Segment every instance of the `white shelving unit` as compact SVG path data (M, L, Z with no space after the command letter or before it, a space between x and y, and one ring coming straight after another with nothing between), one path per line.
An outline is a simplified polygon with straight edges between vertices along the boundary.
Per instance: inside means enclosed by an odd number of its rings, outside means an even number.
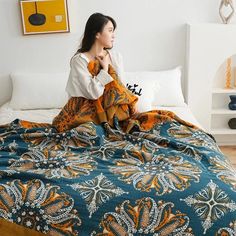
M212 109L211 114L214 115L218 115L216 114L221 115L219 114L226 115L227 114L236 115L236 111L229 110L225 109Z
M227 128L223 129L225 128L216 128L218 129L213 129L211 130L211 134L216 135L225 135L232 134L236 134L235 130L231 130Z
M235 94L236 92L236 88L234 89L229 89L217 88L213 88L212 93L215 94Z
M214 135L231 135L235 134L236 136L236 129L230 129L228 125L228 121L232 118L236 118L236 110L231 110L228 108L228 104L230 100L228 95L236 95L236 87L235 89L231 89L213 88L212 93L212 99L211 120L211 127L210 132ZM220 74L220 75L215 78L219 82L220 78L224 80L224 76ZM214 80L213 83L215 82Z
M236 24L224 24L205 23L201 24L187 24L187 43L186 56L187 60L186 83L187 102L194 115L205 130L210 133L213 134L219 144L224 145L236 145L236 129L229 129L228 122L231 118L236 118L236 111L233 111L228 108L229 101L230 103L229 95L236 95L236 88L230 89L224 89L225 85L225 79L226 61L230 56L232 59L232 68L236 66ZM234 74L232 70L232 78Z

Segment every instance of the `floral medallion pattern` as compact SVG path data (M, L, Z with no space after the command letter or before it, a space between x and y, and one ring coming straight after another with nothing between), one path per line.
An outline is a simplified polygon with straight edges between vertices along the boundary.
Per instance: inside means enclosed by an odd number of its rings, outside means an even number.
M203 146L210 149L217 151L219 151L219 150L212 138L207 134L206 133L201 131L202 130L196 130L192 128L186 126L180 125L176 123L172 123L171 126L172 127L168 129L168 134L184 142L194 145L199 146Z
M112 158L115 154L117 149L118 150L125 150L145 152L153 154L160 148L159 146L152 142L145 140L136 137L133 141L133 144L132 142L122 141L114 141L112 142L106 139L104 140L104 144L98 147L90 149L90 153L89 155L95 157L93 158L98 158L104 160L108 160ZM126 138L129 139L133 139L131 138Z
M229 163L229 161L223 159L218 156L213 156L215 157L210 157L209 160L211 167L209 167L209 170L216 174L217 178L229 185L231 186L232 191L236 192L236 171L231 163Z
M160 135L160 131L159 128L161 128L156 126L149 132L142 132L135 134L140 138L147 142L148 141L149 146L154 146L154 147L157 151L160 147L162 148L166 148L170 145L170 141L167 138Z
M193 236L192 230L189 226L189 218L184 214L179 211L174 211L174 204L171 202L165 202L161 201L157 202L152 198L148 197L146 198L138 199L133 206L128 199L116 207L116 212L109 212L105 214L100 224L100 228L102 228L102 232L98 233L94 231L92 235L100 236L105 235L147 235L170 235L174 236L183 235Z
M7 177L5 176L10 176L18 172L14 170L0 170L0 178Z
M204 230L204 234L206 234L207 230L213 226L213 224L224 216L229 212L231 212L236 211L236 205L234 201L230 200L230 199L227 194L223 191L211 180L204 189L200 190L200 191L193 195L191 195L184 199L180 200L183 201L189 206L193 207L193 208L195 212L200 218L202 222L202 226Z
M176 146L176 150L173 151L173 153L177 153L174 155L180 155L180 153L188 156L199 162L201 161L203 156L202 153L203 152L200 152L196 149L192 147L187 144L177 143ZM205 150L204 154L208 153Z
M81 221L76 210L74 208L74 200L68 195L64 193L59 193L59 186L46 185L40 180L34 180L24 183L19 180L15 180L6 184L0 184L0 217L23 226L45 233L45 234L58 236L65 235L78 235L74 227L81 225Z
M199 182L199 179L201 171L199 168L192 163L185 161L182 157L174 156L168 156L160 155L154 156L143 153L141 154L137 152L126 152L126 156L122 159L116 160L114 161L117 166L111 166L110 169L111 172L120 176L119 179L129 184L133 184L134 188L140 191L149 192L153 189L156 191L156 195L163 195L167 193L171 193L173 191L183 191L189 187L192 181Z
M224 227L219 229L217 232L216 236L236 236L236 220L232 221L229 225L229 227Z
M97 211L100 206L113 198L117 196L119 196L125 193L127 194L127 192L124 192L121 188L117 187L110 181L101 173L100 175L91 180L85 181L84 183L78 184L78 183L70 185L73 189L79 192L82 197L85 201L89 212L89 217L91 218L93 213Z
M115 155L115 151L116 149L115 148L109 145L103 145L101 146L97 148L97 147L90 150L90 155L94 157L94 158L98 158L103 160L107 160L112 157L113 157L114 153Z
M22 155L19 159L10 159L9 162L11 164L9 168L16 171L27 172L45 175L45 177L50 179L53 178L77 178L82 175L89 175L91 171L92 171L96 168L97 164L92 158L85 154L78 154L69 152L59 151L47 151L49 150L40 151L35 149L34 151L27 152Z
M55 133L54 129L50 128L51 129L45 129L45 131L38 131L34 133L27 132L21 135L21 138L26 142L30 144L30 147L36 148L41 150L45 149L56 150L65 150L69 148L67 147L86 147L93 146L98 138L94 124L90 122L87 123L79 126L67 132L61 133Z

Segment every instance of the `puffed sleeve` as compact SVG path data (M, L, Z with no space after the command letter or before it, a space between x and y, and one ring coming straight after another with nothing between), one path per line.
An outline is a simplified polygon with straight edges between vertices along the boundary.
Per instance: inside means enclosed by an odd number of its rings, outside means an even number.
M106 84L110 83L113 79L105 70L101 69L97 76L92 76L89 72L87 66L87 62L82 58L78 55L73 58L72 59L71 64L71 68L68 81L67 83L66 90L71 97L83 97L89 99L95 100L102 96Z

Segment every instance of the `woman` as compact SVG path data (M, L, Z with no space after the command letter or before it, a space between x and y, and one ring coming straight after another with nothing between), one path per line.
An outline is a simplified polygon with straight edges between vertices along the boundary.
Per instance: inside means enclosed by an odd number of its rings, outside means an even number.
M116 22L110 17L99 13L95 13L89 17L88 21L87 21L81 47L74 56L71 61L71 70L69 79L66 90L71 97L82 97L95 100L99 98L103 93L106 84L110 83L113 79L108 73L108 65L112 64L119 74L121 73L123 64L122 63L120 54L114 53L109 53L108 49L110 49L113 47L114 37L114 33L116 26ZM94 79L88 70L87 66L89 61L97 59L101 65L102 69Z
M84 35L81 46L71 60L71 69L66 89L70 97L68 102L59 114L53 121L53 125L60 133L74 128L83 123L90 122L103 125L105 129L111 131L110 127L120 129L127 133L136 130L150 130L156 123L174 119L182 123L193 126L176 117L174 113L166 111L152 111L144 113L137 113L135 106L138 98L129 91L121 82L123 75L123 65L121 55L110 50L113 46L116 23L110 16L106 16L100 13L95 13L90 16L86 24Z
M123 76L123 64L121 54L110 51L113 46L114 38L114 33L116 26L116 22L110 16L106 16L100 13L95 13L90 16L86 24L84 35L81 46L71 60L71 69L66 89L70 97L68 102L57 117L53 121L53 126L60 132L68 130L86 122L92 121L97 124L102 124L109 123L112 127L115 116L120 121L125 120L131 116L135 111L134 106L137 100L137 97L127 90L120 80Z

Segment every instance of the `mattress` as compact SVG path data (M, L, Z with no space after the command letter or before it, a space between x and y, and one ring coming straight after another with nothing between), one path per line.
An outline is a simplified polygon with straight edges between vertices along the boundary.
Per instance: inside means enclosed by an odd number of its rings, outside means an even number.
M60 112L60 109L49 109L21 110L14 110L9 106L9 102L4 104L4 105L0 107L0 124L6 124L11 122L16 119L26 120L36 122L48 123L52 123L53 118ZM199 128L203 128L201 126L192 113L189 107L187 105L183 107L153 107L152 110L156 109L173 111L174 113L182 119L192 123L199 127Z

